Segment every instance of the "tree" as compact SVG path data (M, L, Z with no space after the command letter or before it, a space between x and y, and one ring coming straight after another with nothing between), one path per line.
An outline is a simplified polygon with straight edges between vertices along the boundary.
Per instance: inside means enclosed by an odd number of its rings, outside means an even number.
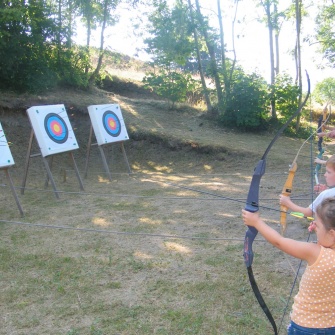
M154 61L155 65L162 66L168 68L174 68L185 65L188 58L194 54L194 44L192 36L192 28L188 16L188 9L181 0L177 0L175 6L170 9L166 0L159 0L155 9L148 17L149 22L148 29L150 37L145 39L144 41L147 46L146 51L150 54L154 55Z
M195 23L193 9L192 5L191 0L188 0L189 12L191 23L193 30L194 41L195 45L196 55L198 66L202 87L203 95L206 103L207 109L207 110L210 114L212 111L212 107L206 82L204 71L203 69L201 56L200 49L200 43L199 41L197 28Z
M322 104L326 103L335 105L335 78L325 78L322 82L317 83L313 93L313 95L318 103Z
M302 11L302 0L295 0L296 32L296 49L295 47L296 53L295 51L296 68L297 82L300 92L298 99L298 105L301 105L302 99L302 75L301 54L301 44L300 40L301 36ZM296 128L298 130L300 126L300 118L301 116L300 113L297 117Z
M275 100L275 79L280 71L279 66L280 62L279 58L280 54L279 49L279 36L281 28L282 23L282 19L286 17L284 11L279 11L278 8L279 0L260 0L260 4L264 10L265 16L264 20L268 29L269 41L270 66L271 86L270 98L271 112L272 119L276 120L277 118Z
M225 102L220 79L217 61L216 59L215 48L216 47L215 43L215 39L213 35L209 33L208 25L205 18L202 14L200 9L199 0L195 0L196 7L197 19L199 22L199 26L207 47L208 52L210 57L210 71L211 75L214 79L215 84L219 110L225 110L224 106Z
M45 1L41 0L34 0L27 2L23 2L20 0L14 0L10 1L3 1L0 5L0 88L20 90L35 90L52 86L56 78L56 74L52 67L52 59L50 58L53 52L53 44L56 34L56 27L53 20L50 17L51 9Z
M324 55L324 57L328 60L332 67L335 67L335 40L334 31L335 9L335 4L328 1L328 5L324 5L320 7L320 10L316 18L316 27L317 33L316 37L321 47L321 51Z

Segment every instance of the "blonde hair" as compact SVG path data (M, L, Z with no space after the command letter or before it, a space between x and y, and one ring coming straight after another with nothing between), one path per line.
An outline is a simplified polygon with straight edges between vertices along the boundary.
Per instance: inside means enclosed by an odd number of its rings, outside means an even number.
M327 160L326 165L326 166L331 167L334 171L335 169L335 155L333 155Z
M335 231L335 197L331 197L324 199L318 207L317 206L316 212L319 218L323 224L326 230L330 231L328 230L334 229Z

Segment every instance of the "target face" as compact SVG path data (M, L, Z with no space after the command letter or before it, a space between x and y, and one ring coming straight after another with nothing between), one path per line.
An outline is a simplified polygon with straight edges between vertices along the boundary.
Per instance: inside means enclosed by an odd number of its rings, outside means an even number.
M115 142L128 140L129 138L124 121L120 107L118 104L104 105L98 105L88 106L88 110L98 145Z
M114 112L110 111L106 111L103 115L102 120L103 125L105 129L108 134L114 137L118 137L120 134L121 130L121 126L120 121L118 117Z
M6 138L5 134L2 127L1 122L0 125L0 168L7 167L14 165L15 163L10 150L9 145Z
M37 141L42 153L43 157L50 155L68 151L71 151L79 148L74 132L70 123L69 118L64 105L48 105L46 106L34 106L28 109L27 112Z
M60 144L65 143L68 138L68 129L66 124L62 118L58 115L54 113L50 113L45 117L44 122L44 124L45 130L50 139Z

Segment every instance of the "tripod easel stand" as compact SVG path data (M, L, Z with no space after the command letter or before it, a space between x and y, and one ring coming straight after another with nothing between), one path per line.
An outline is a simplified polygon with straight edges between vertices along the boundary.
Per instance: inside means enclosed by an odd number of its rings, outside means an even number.
M104 105L96 105L88 106L89 115L91 120L91 124L89 138L87 146L86 161L85 163L84 178L87 178L88 164L91 147L97 145L99 150L105 171L111 182L112 178L106 157L103 146L118 142L120 143L123 155L129 174L132 174L124 146L124 141L129 139L129 138L124 121L120 107L118 104L106 104ZM98 143L92 143L93 130Z
M41 156L47 173L47 178L45 184L46 187L50 179L56 198L59 198L59 194L52 174L50 166L53 161L54 155L66 152L68 153L73 165L75 173L82 191L84 190L83 184L72 152L79 147L77 142L64 105L48 105L46 106L35 106L28 109L27 111L32 128L29 141L25 165L24 176L22 184L21 193L24 194L30 159L34 157ZM34 136L41 152L32 155L31 152ZM50 157L50 165L47 159L47 157Z
M16 202L18 208L22 217L24 216L24 213L18 197L15 188L10 174L9 169L11 166L15 165L14 159L13 158L5 135L2 127L0 122L0 169L4 171L6 175L11 191Z

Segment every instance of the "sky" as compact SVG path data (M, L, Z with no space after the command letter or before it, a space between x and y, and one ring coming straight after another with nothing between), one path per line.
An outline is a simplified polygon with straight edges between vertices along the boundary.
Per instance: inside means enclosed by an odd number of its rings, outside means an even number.
M235 36L239 35L239 39L235 37L235 47L238 63L248 72L257 72L270 82L270 61L268 41L268 31L264 23L261 23L256 19L265 15L262 8L256 8L254 0L244 0L239 2L237 20L244 23L235 23ZM149 56L144 52L138 50L144 47L143 40L135 37L131 22L141 17L143 20L143 15L141 15L141 9L133 10L120 5L117 10L116 14L120 17L118 24L108 29L105 40L105 46L116 51L145 60L150 60ZM302 69L308 72L310 77L312 90L316 84L326 78L335 76L335 70L330 68L320 69L319 64L322 58L321 54L317 53L317 44L311 45L307 42L302 41ZM280 63L280 70L288 73L291 77L295 78L295 65L294 60L290 53L294 48L295 42L295 25L291 22L286 22L282 27L279 41L281 50ZM233 7L226 8L227 4L233 1L221 1L223 19L227 49L232 49L232 28ZM203 14L207 14L212 16L210 23L215 25L217 21L214 15L216 11L217 0L200 0L200 3L203 8ZM314 28L314 18L305 18L303 22L302 32L304 37L308 34L313 34ZM279 0L279 9L287 7L291 0ZM99 46L99 37L98 35L92 39L94 45ZM318 12L316 8L309 7L309 12L314 13ZM82 38L83 44L86 38ZM76 41L80 42L80 38Z

